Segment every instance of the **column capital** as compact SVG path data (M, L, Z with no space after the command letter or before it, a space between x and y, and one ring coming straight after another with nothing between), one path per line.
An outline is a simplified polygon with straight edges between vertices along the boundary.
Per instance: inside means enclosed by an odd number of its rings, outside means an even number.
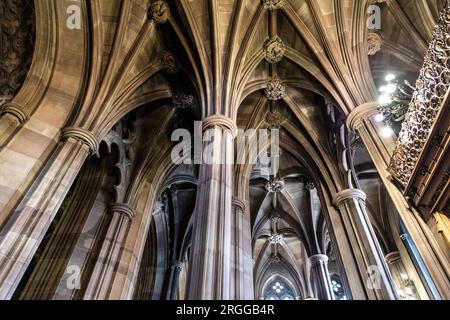
M234 137L237 135L238 129L236 124L234 120L226 116L222 115L213 115L203 119L202 124L202 130L204 131L212 128L216 126L223 128L221 129L226 129L231 131Z
M390 265L391 265L401 260L401 257L399 251L395 251L386 255L385 258L386 262Z
M312 265L314 265L318 263L328 263L329 259L327 255L321 254L317 254L309 257L309 260Z
M95 154L98 150L99 146L99 141L95 135L91 132L85 129L76 127L67 127L61 130L61 139L64 140L68 140L66 139L72 138L81 143L85 145L89 148L91 154Z
M232 199L232 206L237 208L238 209L243 213L245 213L246 206L244 201L239 198L233 196Z
M122 214L129 218L131 221L134 216L134 211L128 204L124 203L112 203L109 207L110 213L117 212L120 214Z
M333 199L333 203L334 205L339 207L341 204L347 200L355 199L359 200L366 201L366 195L362 190L358 189L344 189L346 190L342 190L334 195Z
M8 102L1 107L0 112L0 116L6 116L8 117L20 125L21 124L25 122L29 119L29 115L24 111L25 108L21 105L17 103L13 102Z
M374 101L373 102L369 102L361 105L353 109L347 117L347 127L354 132L358 131L358 130L362 125L364 120L369 119L379 113L377 109L378 105L378 102Z

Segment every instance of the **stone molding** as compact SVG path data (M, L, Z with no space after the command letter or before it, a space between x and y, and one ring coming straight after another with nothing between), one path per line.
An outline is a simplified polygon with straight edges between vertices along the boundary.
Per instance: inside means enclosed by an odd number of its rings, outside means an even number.
M17 103L13 102L7 102L0 110L0 116L7 116L9 117L20 124L24 123L25 122L29 119L29 115L24 111L24 107L21 105Z
M391 265L401 260L401 257L399 251L395 251L386 255L385 258L386 262L390 265Z
M246 206L244 201L238 198L233 196L232 201L232 206L238 209L241 213L245 213Z
M329 259L328 256L327 256L323 254L317 254L312 256L311 257L310 255L309 260L312 265L315 265L321 263L328 263Z
M62 140L66 140L70 138L72 138L81 143L85 145L89 148L91 154L95 154L98 150L99 146L99 141L95 135L91 132L85 129L76 127L67 127L61 130L61 138Z
M356 189L344 189L346 190L342 190L333 196L333 204L338 207L342 205L345 201L354 199L359 200L366 201L366 195L362 190Z
M131 220L132 220L135 214L134 215L134 211L128 204L124 203L114 203L109 206L110 213L119 212L117 213L122 214L129 218Z
M369 102L361 105L352 110L352 111L347 117L347 126L351 131L355 132L360 129L362 125L364 120L367 120L379 113L377 109L378 105L378 102L374 101L373 102Z
M226 130L230 130L235 138L236 134L237 136L238 129L236 124L234 120L226 116L222 115L213 115L206 118L202 121L202 130L205 131L209 129L211 129L215 127L219 127Z

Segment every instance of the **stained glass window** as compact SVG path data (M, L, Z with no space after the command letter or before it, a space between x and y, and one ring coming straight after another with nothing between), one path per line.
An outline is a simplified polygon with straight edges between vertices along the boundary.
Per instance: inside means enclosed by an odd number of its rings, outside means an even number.
M341 281L339 277L335 275L331 277L331 283L334 295L336 300L347 300L343 286Z
M267 288L264 297L265 300L294 300L295 296L292 289L286 283L286 282L280 279L275 279Z

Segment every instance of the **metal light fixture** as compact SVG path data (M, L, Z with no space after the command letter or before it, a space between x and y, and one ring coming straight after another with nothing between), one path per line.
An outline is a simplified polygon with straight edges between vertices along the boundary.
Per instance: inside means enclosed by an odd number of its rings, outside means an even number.
M391 136L394 132L392 128L398 126L404 119L415 89L406 79L402 82L396 80L396 76L393 74L388 74L385 78L386 84L379 88L381 95L378 100L379 104L378 109L379 113L375 119L378 122L382 122L385 126L382 131L381 134L385 137Z

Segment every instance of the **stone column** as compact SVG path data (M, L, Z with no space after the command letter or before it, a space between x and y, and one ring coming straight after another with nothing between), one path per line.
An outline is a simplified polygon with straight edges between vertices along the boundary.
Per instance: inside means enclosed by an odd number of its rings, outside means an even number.
M233 214L234 222L233 226L234 232L233 232L234 262L233 269L232 267L234 278L234 286L232 286L231 298L235 300L250 300L254 299L252 251L251 237L250 216L246 212L246 207L245 202L238 198L233 197L232 203L233 207Z
M410 278L403 263L399 251L388 253L385 258L387 262L393 278L396 285L398 294L402 300L420 300L417 290L414 283Z
M379 132L382 125L373 120L377 112L377 102L372 102L360 106L354 109L347 118L347 127L357 133L361 138L368 152L372 159L382 181L395 207L419 253L435 285L444 299L450 299L450 266L437 242L428 227L418 214L416 210L409 205L401 191L395 186L390 175L387 170L394 148L394 143L393 139L384 139L380 137Z
M232 180L233 170L232 162L234 155L233 137L237 132L237 128L233 120L225 116L215 115L205 119L203 123L204 140L203 147L203 161L200 166L196 206L194 212L193 234L190 264L190 271L188 275L187 298L204 300L217 299L230 299L231 264L232 206Z
M309 261L311 266L311 280L315 296L319 300L335 300L331 284L330 274L328 268L328 256L321 254L317 254L309 257Z
M366 196L364 192L358 189L347 189L341 191L335 195L333 201L334 205L338 207L341 213L345 227L351 241L353 252L356 258L361 279L366 282L366 294L368 299L384 300L397 299L394 285L388 268L385 262L383 254L368 217L365 207Z
M0 233L0 299L10 299L18 285L41 241L45 235L60 206L88 155L96 152L98 148L98 141L94 135L85 129L77 128L65 128L62 133L63 142L59 144L52 157L21 202L15 209L4 225Z
M97 260L83 299L90 300L102 300L107 298L113 277L114 271L117 264L119 256L130 222L134 215L134 210L124 203L115 203L110 206L109 210L112 215L110 223Z
M172 300L176 300L177 296L179 281L180 274L183 268L183 262L177 260L173 260L171 263L171 273L170 292L169 299Z

